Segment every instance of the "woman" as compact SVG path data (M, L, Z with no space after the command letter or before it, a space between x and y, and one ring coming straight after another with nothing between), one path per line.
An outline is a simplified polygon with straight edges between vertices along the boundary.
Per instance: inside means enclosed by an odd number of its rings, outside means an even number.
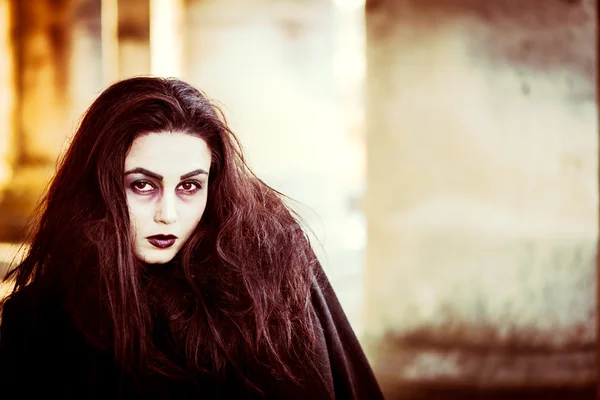
M180 80L140 77L117 82L100 95L86 113L48 191L25 260L5 279L16 278L15 290L4 305L0 341L0 378L4 387L18 387L21 396L42 395L57 398L183 398L381 399L382 395L365 356L297 220L282 200L282 195L253 175L244 161L237 141L220 112L197 90Z

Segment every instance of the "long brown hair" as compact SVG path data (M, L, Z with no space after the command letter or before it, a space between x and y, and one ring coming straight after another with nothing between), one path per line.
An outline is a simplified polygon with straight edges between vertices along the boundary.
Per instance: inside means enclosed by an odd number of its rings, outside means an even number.
M202 93L185 82L175 79L137 77L115 83L103 92L87 110L47 192L30 242L31 246L23 262L4 279L16 278L15 293L29 284L60 288L74 322L92 343L112 350L119 365L126 370L153 372L175 377L187 377L208 371L221 372L231 367L240 374L251 365L294 379L289 360L306 356L315 343L316 332L310 301L313 268L317 261L297 216L285 203L281 194L256 177L245 162L238 141L227 125L223 114ZM207 207L194 233L173 261L166 266L149 269L134 257L123 177L124 159L133 141L138 135L158 131L177 131L197 136L205 140L212 154ZM156 339L165 327L171 334L169 340Z

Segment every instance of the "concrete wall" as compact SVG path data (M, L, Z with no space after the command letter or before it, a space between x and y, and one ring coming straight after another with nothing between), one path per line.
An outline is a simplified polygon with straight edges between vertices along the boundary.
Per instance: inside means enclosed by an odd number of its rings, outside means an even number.
M368 189L366 198L368 227L366 333L379 353L378 369L390 389L398 382L430 381L484 385L533 385L590 383L595 379L596 280L595 265L598 212L598 119L595 97L594 2L522 2L430 1L372 1L367 3L367 109Z

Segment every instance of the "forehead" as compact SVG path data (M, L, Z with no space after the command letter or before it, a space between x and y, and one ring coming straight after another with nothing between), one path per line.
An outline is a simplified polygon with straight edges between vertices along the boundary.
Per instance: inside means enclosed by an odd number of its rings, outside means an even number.
M126 156L125 163L125 170L140 167L148 169L154 172L166 174L170 172L180 175L195 169L200 168L208 171L210 167L211 159L210 151L205 141L199 137L179 132L154 132L147 134L141 135L134 140Z

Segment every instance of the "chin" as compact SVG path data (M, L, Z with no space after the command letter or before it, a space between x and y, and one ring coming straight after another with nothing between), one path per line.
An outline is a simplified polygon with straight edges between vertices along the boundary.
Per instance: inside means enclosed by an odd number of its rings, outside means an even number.
M151 252L143 252L137 256L144 262L148 264L164 264L170 262L175 256L176 252L170 251L160 250L161 254L157 254L153 252L155 254L150 254Z

